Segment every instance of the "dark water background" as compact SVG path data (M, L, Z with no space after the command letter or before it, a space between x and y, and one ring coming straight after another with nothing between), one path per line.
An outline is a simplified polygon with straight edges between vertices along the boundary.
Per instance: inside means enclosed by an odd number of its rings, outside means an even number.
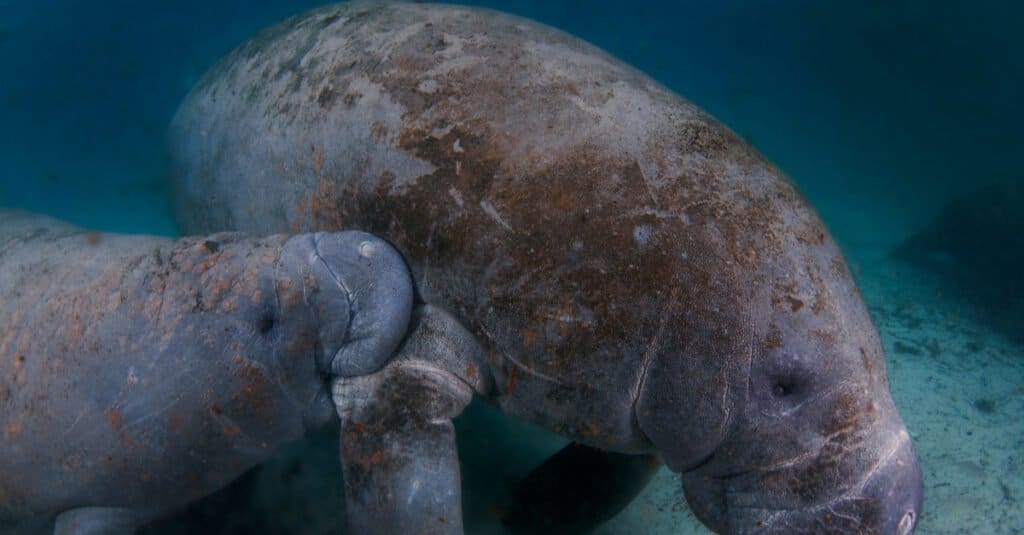
M560 28L594 43L644 71L707 110L748 139L789 174L810 197L856 264L857 251L900 249L904 257L931 270L954 293L965 295L1011 339L1024 331L1024 193L1024 2L1002 1L850 0L680 0L674 1L493 0L470 3L519 14ZM40 211L90 227L113 231L173 234L164 184L164 131L180 99L214 61L257 30L322 2L305 1L169 0L0 0L0 206Z

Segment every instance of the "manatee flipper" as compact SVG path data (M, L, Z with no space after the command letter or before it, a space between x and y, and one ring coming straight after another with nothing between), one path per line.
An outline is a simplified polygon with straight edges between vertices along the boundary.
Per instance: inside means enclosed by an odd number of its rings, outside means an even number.
M151 520L151 515L137 511L139 510L108 507L83 507L66 511L56 516L53 535L132 535L142 525Z
M571 443L532 471L518 485L513 494L511 506L502 520L509 528L521 533L584 533L615 516L639 494L651 479L660 466L660 462L652 455L629 455L602 450L577 443Z
M459 535L463 534L460 471L452 420L468 405L475 393L486 393L489 384L488 377L482 374L484 353L471 334L449 315L440 309L426 305L414 310L409 336L403 343L394 359L378 372L360 377L336 377L333 383L333 398L341 420L341 460L345 484L347 527L350 532L370 535L402 533Z

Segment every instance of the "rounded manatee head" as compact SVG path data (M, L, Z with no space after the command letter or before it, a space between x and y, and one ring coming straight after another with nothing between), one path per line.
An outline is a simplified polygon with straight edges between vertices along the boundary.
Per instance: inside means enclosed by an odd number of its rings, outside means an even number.
M709 456L683 474L685 496L700 519L717 530L732 533L879 533L904 535L911 532L920 514L922 498L921 472L907 433L887 394L871 384L870 377L843 377L828 366L807 365L805 353L785 347L755 356L747 391L730 430Z
M704 316L713 327L699 331L698 342L667 347L651 361L635 406L638 425L670 468L682 474L684 494L698 518L720 533L876 533L904 535L913 531L922 507L922 475L908 434L891 398L880 340L840 255L832 241L823 234L820 241L787 243L783 251L758 264L757 276L740 276L723 286L729 292L747 296L743 301L725 299L731 314ZM709 366L694 367L693 362L713 363Z
M294 283L282 283L290 289L294 299L301 299L312 308L317 334L316 360L319 370L332 376L350 377L372 373L381 368L398 346L409 324L413 298L412 282L404 259L389 243L373 235L358 230L332 233L323 232L297 236L288 241L280 264Z
M330 380L336 377L350 377L372 373L380 369L396 350L409 325L412 307L413 293L411 278L401 255L386 241L365 232L348 231L344 232L299 234L287 240L274 267L273 303L258 315L256 330L275 341L275 354L286 376L278 380L291 385L292 396L302 399L311 395L312 399L304 414L306 427L319 427L335 417L336 409L331 399Z
M287 399L299 404L306 427L317 427L335 416L335 408L330 399L329 379L333 377L369 374L380 368L394 352L405 333L410 320L413 293L411 280L402 256L386 241L365 232L314 233L244 240L236 234L218 234L208 238L186 239L183 246L170 253L169 265L201 267L203 275L194 281L175 281L173 298L191 305L197 291L203 301L196 304L222 313L199 317L193 329L217 346L206 350L239 355L241 371L230 377L238 380L244 396L267 421L288 422L294 405L266 403L262 400ZM262 410L273 405L279 412L264 414ZM165 300L172 301L170 291L165 291Z

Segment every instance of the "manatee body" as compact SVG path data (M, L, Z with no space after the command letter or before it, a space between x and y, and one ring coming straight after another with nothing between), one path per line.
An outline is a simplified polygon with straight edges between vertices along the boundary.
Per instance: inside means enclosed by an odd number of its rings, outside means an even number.
M524 19L480 9L424 4L360 3L323 7L284 21L239 46L207 73L182 104L170 128L172 194L178 223L189 234L238 229L258 233L359 229L385 237L406 256L422 299L450 311L484 344L486 356L467 368L485 367L493 381L476 391L514 416L539 424L608 454L654 456L682 475L686 497L699 518L717 532L814 532L909 533L920 515L921 474L905 428L890 396L882 348L841 253L815 213L783 174L719 122L645 75L576 38ZM573 461L552 459L550 474L573 474Z
M175 241L157 237L111 235L85 231L47 217L14 211L0 211L0 462L0 532L33 533L51 528L58 534L127 533L142 523L220 488L288 442L336 417L328 380L356 346L367 362L391 356L409 322L412 286L400 256L384 242L361 232L254 238L228 233Z

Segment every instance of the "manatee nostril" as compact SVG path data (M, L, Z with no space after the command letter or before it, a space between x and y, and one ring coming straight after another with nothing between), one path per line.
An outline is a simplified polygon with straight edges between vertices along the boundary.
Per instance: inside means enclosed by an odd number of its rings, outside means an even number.
M916 517L916 513L912 510L908 510L901 519L898 525L898 531L899 535L908 535L912 530L915 525Z

